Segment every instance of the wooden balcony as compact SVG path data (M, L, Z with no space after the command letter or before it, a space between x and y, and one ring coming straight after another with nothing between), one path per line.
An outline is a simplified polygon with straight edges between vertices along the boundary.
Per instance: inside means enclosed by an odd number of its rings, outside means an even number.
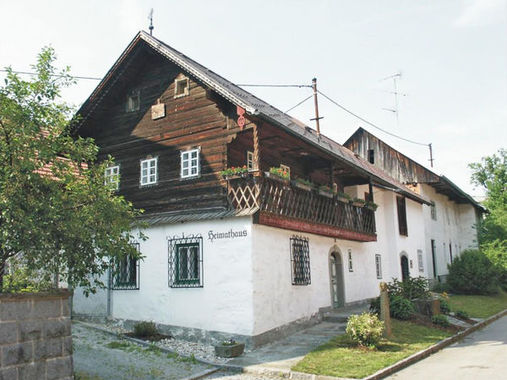
M231 206L241 214L254 214L257 223L280 228L310 233L342 239L366 242L376 240L374 211L364 207L358 207L339 201L334 197L322 196L315 190L301 189L288 181L264 176L244 178L234 178L228 179L228 198Z

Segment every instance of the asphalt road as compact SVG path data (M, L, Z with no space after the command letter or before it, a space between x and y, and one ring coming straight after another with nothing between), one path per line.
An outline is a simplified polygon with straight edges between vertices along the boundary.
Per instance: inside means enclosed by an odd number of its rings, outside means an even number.
M483 380L507 379L507 315L486 327L471 334L464 339L413 365L387 378L391 380L425 380L429 379L434 380Z

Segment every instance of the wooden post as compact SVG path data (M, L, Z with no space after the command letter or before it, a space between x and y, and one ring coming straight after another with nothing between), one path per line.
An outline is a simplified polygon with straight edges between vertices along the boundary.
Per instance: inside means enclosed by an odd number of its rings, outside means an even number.
M257 175L259 175L261 169L260 166L260 154L259 137L259 133L257 124L254 123L253 128L253 145L254 149L253 156L253 161L254 169L257 171Z
M387 284L384 282L380 282L380 318L384 323L384 337L390 338L392 334L390 314L389 303L389 297L387 288Z

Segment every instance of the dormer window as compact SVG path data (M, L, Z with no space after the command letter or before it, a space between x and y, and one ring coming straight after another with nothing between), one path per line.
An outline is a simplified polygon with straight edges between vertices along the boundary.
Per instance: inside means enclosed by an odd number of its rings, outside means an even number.
M157 182L157 158L150 158L143 160L141 160L140 165L140 185L142 186L154 184Z
M182 151L181 154L181 170L180 174L181 178L189 178L199 176L200 172L199 153L200 149L190 149L192 150Z
M115 190L119 190L119 167L117 164L116 166L112 166L105 169L104 178L105 185L109 187L110 189Z
M140 108L140 90L138 89L134 89L129 92L127 96L126 107L126 112L134 112L139 110Z
M175 81L175 93L174 97L176 98L185 96L189 95L189 79L184 77L183 78L177 79Z

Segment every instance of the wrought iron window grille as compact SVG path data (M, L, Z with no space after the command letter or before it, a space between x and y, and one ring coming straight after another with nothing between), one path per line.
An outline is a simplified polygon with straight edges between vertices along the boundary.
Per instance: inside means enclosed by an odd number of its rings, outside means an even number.
M293 236L290 238L291 252L291 267L292 285L310 285L311 283L310 263L309 250L309 242L308 238L297 236Z
M188 236L176 237L168 239L168 285L172 288L196 288L203 287L203 238L199 235L190 235Z
M111 280L113 290L139 290L140 279L139 260L128 255L120 259L113 262L111 273L112 281ZM137 249L138 253L140 249L140 243L131 243Z

